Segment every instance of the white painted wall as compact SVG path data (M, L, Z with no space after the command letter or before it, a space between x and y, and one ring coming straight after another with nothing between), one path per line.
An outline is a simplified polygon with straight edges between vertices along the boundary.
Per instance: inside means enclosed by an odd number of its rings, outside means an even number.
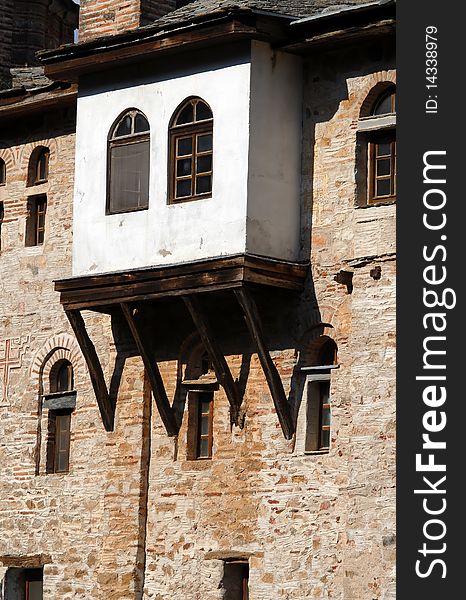
M268 48L265 44L255 44L253 50L253 67L249 59L199 72L161 77L144 68L144 78L127 86L94 80L81 87L78 104L73 246L73 275L77 276L181 263L248 251L289 260L296 258L298 250L299 206L299 168L295 169L301 134L295 122L298 102L295 59L281 57L273 69ZM211 106L214 116L214 160L213 193L211 198L172 205L167 205L168 126L174 111L186 97L201 96ZM124 110L135 107L148 117L151 128L151 162L149 210L106 216L107 135L114 122ZM278 151L275 147L278 139L285 143ZM254 93L251 99L251 76Z
M302 135L302 62L298 57L282 52L273 52L267 44L253 41L252 50L249 171L246 252L294 261L299 259L300 221L301 145Z

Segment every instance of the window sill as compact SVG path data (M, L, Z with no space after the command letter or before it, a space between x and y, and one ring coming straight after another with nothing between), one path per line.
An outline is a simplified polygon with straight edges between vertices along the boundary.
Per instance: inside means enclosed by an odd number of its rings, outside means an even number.
M125 214L144 211L149 209L149 205L143 207L131 208L123 210L115 211L110 211L108 208L106 211L106 216Z
M318 455L322 455L329 454L329 449L325 449L323 450L305 451L304 454L306 456Z
M389 200L391 201L373 203L355 206L355 209L365 209L378 207L385 206L389 206L396 205L396 200Z

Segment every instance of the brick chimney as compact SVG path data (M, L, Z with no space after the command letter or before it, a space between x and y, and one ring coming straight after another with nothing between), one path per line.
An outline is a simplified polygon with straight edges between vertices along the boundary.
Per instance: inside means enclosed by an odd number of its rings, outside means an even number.
M176 9L177 5L177 0L81 0L80 7L80 18L79 41L84 42L100 37L125 32L153 22L158 18Z

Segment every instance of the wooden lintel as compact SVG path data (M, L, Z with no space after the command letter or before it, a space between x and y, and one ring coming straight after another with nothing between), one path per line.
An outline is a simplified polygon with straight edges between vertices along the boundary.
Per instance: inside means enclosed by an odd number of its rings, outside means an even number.
M279 373L272 359L265 343L261 321L258 309L254 300L244 287L238 290L235 290L235 294L243 311L247 327L256 346L259 359L267 381L281 426L286 439L291 439L294 433L294 426L288 402Z
M169 436L176 436L178 432L173 410L169 402L161 375L156 361L151 357L148 343L146 337L137 323L131 306L125 303L121 303L122 310L144 364L149 380L152 391L160 416Z
M234 424L239 425L239 411L241 404L241 399L238 388L234 380L225 358L217 342L207 316L200 303L197 297L191 296L184 296L183 300L190 313L199 334L212 363L218 382L224 389L231 407L231 419Z
M84 321L79 310L65 311L87 365L104 426L107 431L113 431L114 425L115 408L110 399L109 394L105 380L103 370L94 345L88 335Z

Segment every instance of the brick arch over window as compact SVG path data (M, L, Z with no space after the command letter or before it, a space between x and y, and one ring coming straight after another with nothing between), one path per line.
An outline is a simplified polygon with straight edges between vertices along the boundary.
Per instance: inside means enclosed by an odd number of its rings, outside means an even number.
M48 148L49 152L49 164L52 168L57 163L59 152L59 148L57 140L53 138L45 139L38 142L30 142L22 147L18 162L22 173L27 174L32 154L39 148Z
M12 152L9 148L4 148L0 149L0 160L2 160L5 164L6 171L8 172L13 168L15 161L14 156Z
M70 362L75 372L79 369L85 368L84 360L79 347L74 337L66 333L61 333L50 338L36 355L32 363L30 377L32 385L37 389L41 395L50 393L50 378L51 372L57 362L65 360Z
M370 89L365 91L365 96L360 108L359 118L368 117L372 115L372 111L375 103L382 95L392 88L395 89L397 84L392 80L386 79L387 80L379 81L373 85Z

